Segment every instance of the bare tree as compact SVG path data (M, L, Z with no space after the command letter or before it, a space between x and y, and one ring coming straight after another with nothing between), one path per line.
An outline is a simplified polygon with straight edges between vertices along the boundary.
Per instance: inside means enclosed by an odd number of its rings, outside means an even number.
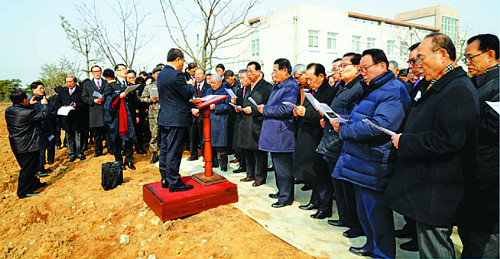
M456 54L457 58L456 61L457 61L461 60L464 56L465 49L467 45L467 40L471 37L473 36L473 30L471 25L467 23L465 23L460 27L460 31L457 38L456 47Z
M215 54L217 50L229 45L234 41L240 40L248 36L252 32L259 26L251 26L247 21L250 13L260 2L260 0L249 0L242 2L230 0L191 0L198 12L195 14L186 9L183 13L180 4L186 7L186 1L159 0L161 6L166 27L171 38L175 45L191 58L203 69L212 68L211 60L217 58ZM186 13L191 15L186 16Z
M61 21L61 25L65 32L67 39L70 41L72 49L83 55L85 59L85 68L83 71L87 73L87 78L90 78L90 63L97 62L102 60L94 50L93 52L93 45L96 41L95 32L90 28L86 28L78 29L72 26L68 20L64 16L60 16ZM92 53L94 55L91 57Z
M124 63L127 67L132 68L136 57L139 50L146 46L153 36L147 37L141 33L141 27L149 14L139 11L138 4L135 0L115 0L115 6L111 8L115 13L118 23L103 20L96 5L96 0L91 1L93 2L83 1L77 7L81 19L89 30L93 33L97 47L102 54L113 66L119 63ZM108 27L108 24L118 24L119 26L112 28Z
M46 92L50 95L54 87L59 86L63 86L65 83L65 77L69 74L73 74L77 77L79 77L81 69L78 65L71 61L65 58L61 58L58 62L59 63L45 64L41 66L41 72L39 78L39 80L45 84Z

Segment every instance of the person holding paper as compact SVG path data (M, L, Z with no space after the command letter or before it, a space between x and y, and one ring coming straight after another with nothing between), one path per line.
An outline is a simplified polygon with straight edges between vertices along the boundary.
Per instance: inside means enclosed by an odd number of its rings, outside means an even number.
M228 154L234 154L235 151L233 146L234 130L235 125L236 113L234 109L230 109L229 115L228 116L228 120L227 131L228 139L227 148ZM230 89L234 93L238 92L237 91L240 87L240 83L237 79L236 81L234 73L232 70L227 70L224 72L224 76L225 84L221 85L226 89ZM236 159L230 162L233 162L231 163L239 161Z
M299 95L299 88L297 82L291 75L291 64L287 59L281 58L274 61L273 73L278 84L274 86L268 100L267 104L259 104L257 107L258 112L262 114L264 119L259 141L259 150L271 153L276 175L276 185L278 188L278 201L272 204L272 208L280 208L292 204L294 199L294 181L292 173L293 159L293 153L295 150L295 141L296 125L294 122L293 109L282 102L286 102L297 103Z
M311 218L323 219L332 216L333 190L327 164L323 157L315 151L323 135L323 129L320 123L322 117L306 97L303 104L293 109L293 114L298 122L298 130L296 138L295 153L292 173L295 178L310 183L312 187L312 194L308 204L299 206L300 209L308 210L317 209L316 213L311 215ZM324 65L317 63L311 63L305 73L308 81L309 93L314 94L314 98L321 103L331 103L335 94L335 89L329 86Z
M480 115L478 131L478 142L476 154L477 164L477 174L466 180L466 192L461 208L457 214L459 218L459 234L464 246L462 257L473 258L498 258L499 254L499 147L499 114L488 105L486 101L499 102L499 40L496 35L488 34L481 34L468 39L463 61L467 65L478 94Z
M361 54L351 52L345 54L338 64L340 77L343 83L338 86L339 89L330 105L332 110L341 116L348 117L356 103L358 102L363 90L361 83L363 79L359 72L359 65L361 58ZM343 233L343 237L354 238L364 235L357 213L354 185L351 182L331 177L332 183L335 191L336 203L339 219L337 220L328 220L329 225L344 227L350 228ZM315 152L322 154L327 162L330 175L334 169L342 150L343 142L340 138L338 133L332 127L327 118L324 118L323 123L325 125L323 136Z
M410 103L408 93L404 85L394 78L394 74L388 70L388 61L384 52L379 49L368 49L363 52L359 67L359 71L363 77L363 92L351 113L348 123L331 123L334 128L344 142L342 152L332 174L337 179L353 183L358 216L367 239L366 244L362 247L352 247L348 250L356 255L371 256L385 258L395 258L396 254L394 231L393 211L383 203L384 192L394 171L396 150L392 145L390 136L362 121L367 118L374 123L395 132L400 127Z
M105 90L105 110L106 108L105 120L108 124L111 139L113 143L113 148L115 159L115 161L122 163L124 169L125 169L125 165L134 171L136 169L133 163L133 143L137 143L137 141L134 127L135 111L133 108L136 101L135 92L133 91L129 93L126 90L128 85L126 80L127 68L124 64L119 64L115 66L116 80L110 81ZM123 161L122 154L122 150L125 157L125 161Z
M251 83L250 79L249 79L247 70L240 70L239 74L239 78L241 83L241 87L237 90L236 94L237 98L232 98L230 102L237 106L233 108L236 114L235 125L233 140L233 145L235 149L235 155L238 159L239 167L235 170L233 170L233 173L237 173L246 172L246 155L245 157L246 150L241 147L241 122L242 114L241 107L243 103L244 96L244 92Z
M272 89L272 85L264 80L262 76L260 63L254 61L250 61L247 66L248 76L251 82L251 84L245 88L244 97L241 105L242 107L240 130L240 142L241 148L245 149L246 162L247 170L247 174L245 178L240 179L240 181L245 182L255 181L252 185L256 187L265 183L267 178L267 153L263 151L259 150L259 140L261 133L263 118L262 113L258 112L256 106L249 101L250 96L258 104L266 104Z
M198 155L200 149L203 153L203 128L202 118L199 113L199 110L195 108L192 108L193 119L191 124L188 129L189 131L189 145L190 157L186 160L190 161L194 161L198 160L199 156ZM208 80L209 79L205 80L205 71L199 67L195 72L195 83L194 87L195 89L195 97L201 97L205 96L206 91L210 88L210 83L209 85ZM193 114L197 114L196 116Z
M157 124L157 120L160 106L158 101L158 97L157 78L161 70L161 67L157 67L152 70L152 75L154 79L154 82L150 84L145 86L140 99L144 103L149 103L148 112L149 126L151 134L151 138L149 144L149 150L152 154L152 157L149 163L153 164L159 161L158 150L159 152L159 128Z
M103 146L102 142L107 134L107 126L104 120L104 116L105 112L104 107L104 94L107 84L107 82L101 78L101 68L97 65L91 66L91 71L93 78L85 83L83 86L82 100L89 106L89 126L91 130L94 134L95 152L94 157L97 157L103 155Z
M464 196L464 186L469 175L474 173L474 154L476 142L476 129L479 117L479 106L477 94L472 83L462 68L455 63L456 55L455 46L449 37L440 33L432 33L427 35L417 49L417 62L421 63L426 80L430 82L425 92L411 109L402 132L392 137L392 141L397 150L397 161L395 172L385 193L385 203L395 211L415 220L420 258L455 258L455 250L451 235L458 207Z

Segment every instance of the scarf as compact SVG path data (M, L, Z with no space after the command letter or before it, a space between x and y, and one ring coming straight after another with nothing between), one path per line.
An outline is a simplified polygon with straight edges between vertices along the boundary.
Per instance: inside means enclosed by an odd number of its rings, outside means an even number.
M115 105L119 105L118 112L119 132L119 136L125 136L128 132L128 127L127 112L124 100L123 99L118 97L115 100L112 104L112 109L115 109Z

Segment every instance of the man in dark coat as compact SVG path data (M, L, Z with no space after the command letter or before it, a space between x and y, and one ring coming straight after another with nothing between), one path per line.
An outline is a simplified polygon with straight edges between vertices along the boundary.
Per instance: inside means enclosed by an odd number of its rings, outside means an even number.
M367 119L373 123L390 130L395 131L399 129L409 106L409 97L405 86L399 81L395 79L393 73L387 70L388 61L384 52L379 49L368 49L363 52L360 64L360 71L364 79L363 84L363 93L350 115L349 121L341 124L337 122L330 122L344 142L342 152L332 174L334 178L353 183L357 207L357 213L367 240L366 244L362 247L351 247L349 251L358 255L386 258L394 258L396 254L394 232L393 212L383 202L383 196L394 170L396 151L392 146L390 136L362 121Z
M262 104L266 104L272 89L272 85L264 80L263 77L260 64L257 62L252 61L247 66L248 76L251 82L251 84L245 88L242 104L242 109L240 127L240 141L241 148L245 150L247 173L246 177L241 179L242 182L258 181L257 183L253 182L253 186L259 186L267 181L267 153L263 151L259 150L259 140L261 132L263 119L262 113L258 112L256 106L249 101L250 96L255 101L257 105Z
M272 208L279 208L293 204L294 198L294 181L292 173L293 159L293 153L295 150L295 139L296 127L293 116L293 108L282 102L288 102L296 104L299 96L299 87L297 82L291 75L291 64L287 59L281 58L274 62L273 72L277 85L274 86L267 103L258 105L257 109L264 117L261 134L259 140L259 149L271 153L276 175L276 185L278 188L278 201L272 204Z
M95 64L91 69L91 71L93 78L85 83L83 86L82 100L89 106L89 126L94 135L93 135L95 146L95 152L94 157L97 157L103 155L103 146L102 142L107 134L107 127L104 121L104 116L105 112L104 105L104 96L105 90L107 83L101 76L101 68ZM93 93L97 93L103 97L98 97Z
M133 144L137 142L134 126L134 121L137 121L133 104L136 102L136 98L135 91L126 92L127 86L128 85L126 80L127 68L124 64L119 64L115 66L116 80L109 81L104 93L105 99L105 116L104 120L108 123L108 128L113 146L115 161L122 163L122 168L125 169L125 165L134 170L136 169L133 163ZM125 158L125 162L123 161L122 154L122 148Z
M472 81L477 90L479 101L479 108L480 112L478 142L476 154L477 168L471 176L466 181L464 200L458 213L457 213L460 238L463 244L462 258L499 258L499 143L499 114L488 105L486 101L499 102L499 40L497 36L490 34L483 34L472 37L468 41L463 60L472 76Z
M361 83L363 79L359 72L359 65L362 55L350 52L344 55L340 63L340 78L343 83L338 85L338 90L330 106L332 110L341 115L347 117L350 113L362 94L363 90ZM329 225L345 227L350 228L344 232L343 236L350 238L354 238L365 234L364 233L357 215L356 202L353 183L339 179L331 178L335 193L337 210L339 216L339 220L328 220ZM317 152L323 155L328 165L330 174L332 173L342 150L343 143L338 134L329 122L324 122L325 126L323 137L317 148Z
M235 123L236 113L233 108L231 109L228 116L228 124L227 128L228 142L227 149L228 147L228 154L233 154L234 152L233 142L234 134L234 127ZM231 89L236 95L236 93L240 87L240 82L236 79L233 71L231 70L227 70L224 72L224 76L225 84L222 85L226 89Z
M29 104L27 96L25 92L19 89L13 91L10 96L13 105L8 107L5 111L5 115L7 126L9 133L9 141L13 152L21 168L18 180L17 194L20 199L33 196L37 194L36 190L46 185L46 183L42 183L35 175L40 155L42 137L40 123L48 118L47 100L44 96L40 102L42 107L40 112L36 112Z
M203 131L202 127L203 125L201 116L197 117L193 115L193 119L188 129L189 129L190 149L189 147L190 153L190 157L186 160L191 161L198 160L198 151L200 148L203 152ZM194 84L195 92L195 97L200 97L205 96L206 91L211 87L205 80L205 71L202 69L196 69L194 74L195 80L195 86Z
M190 106L190 101L196 92L192 85L187 84L186 79L181 71L182 71L184 63L184 56L181 50L173 48L167 53L167 64L158 76L158 85L160 108L158 122L160 129L161 138L159 167L161 175L162 187L169 188L169 192L186 191L192 189L193 185L187 185L182 182L179 172L179 169L182 156L182 141L192 120L192 114Z
M310 200L308 204L299 206L299 208L307 210L318 209L317 213L311 215L312 218L323 219L332 215L333 193L333 187L331 182L327 164L323 157L315 151L323 135L323 129L320 123L322 117L307 98L303 104L294 109L293 112L298 121L298 131L296 139L295 154L293 162L293 176L298 179L312 184L312 192ZM309 92L317 100L321 103L330 104L332 101L335 93L335 89L329 85L324 66L317 63L309 64L306 74L308 80Z
M246 172L246 161L245 150L241 148L241 120L242 116L241 107L243 103L244 95L244 91L246 91L246 87L251 84L250 78L249 80L247 69L243 70L240 70L239 74L239 78L241 83L241 87L239 87L235 93L237 97L236 99L231 99L231 103L232 103L240 107L235 107L234 110L236 114L235 121L234 133L233 138L233 146L235 149L235 156L238 160L239 166L236 170L233 170L233 173L237 173Z
M36 176L41 177L47 176L49 170L45 169L44 167L46 163L53 164L55 156L55 141L53 133L51 132L52 126L51 128L50 111L50 105L49 108L49 116L44 120L40 123L42 129L41 134L41 146L39 162L37 169ZM45 96L45 92L43 83L39 82L33 82L30 86L33 95L30 102L36 112L41 112L42 106L40 102Z
M62 117L62 127L65 131L68 144L69 154L69 162L73 162L78 158L81 160L85 160L83 138L82 134L84 130L86 122L81 118L85 118L84 111L84 107L85 105L82 99L82 88L76 85L76 77L73 75L67 75L65 80L67 87L62 89L58 96L61 104L61 106L70 106L74 108L74 110L70 111L68 115Z
M393 145L398 148L396 169L385 194L386 203L397 212L416 220L417 234L420 257L435 258L455 258L455 250L451 237L455 215L464 193L464 176L474 170L473 166L477 123L479 118L478 101L476 91L463 69L454 62L456 58L455 48L450 38L440 32L427 35L418 48L418 59L422 64L426 80L431 82L422 96L411 109L402 133L392 136Z

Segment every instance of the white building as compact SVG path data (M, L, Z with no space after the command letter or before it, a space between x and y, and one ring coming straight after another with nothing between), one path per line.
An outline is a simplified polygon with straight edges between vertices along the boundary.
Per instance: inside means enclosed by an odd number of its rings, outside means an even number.
M259 19L250 20L254 27L258 24L257 29L246 38L237 43L223 48L221 53L225 67L236 72L241 69L246 68L248 61L258 61L262 66L266 79L270 80L273 64L277 58L288 58L293 65L300 63L306 64L314 62L323 64L329 72L332 61L348 52L356 52L361 54L364 49L377 48L384 50L389 60L396 60L402 68L407 67L408 47L421 40L423 36L431 32L439 32L440 28L355 13L343 10L304 4L299 4L273 13Z

